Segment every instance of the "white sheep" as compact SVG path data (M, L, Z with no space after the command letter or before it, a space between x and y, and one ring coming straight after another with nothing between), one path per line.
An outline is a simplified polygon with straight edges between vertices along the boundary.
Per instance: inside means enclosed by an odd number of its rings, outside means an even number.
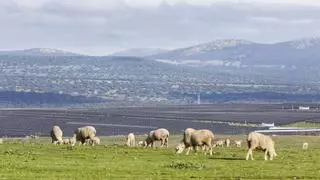
M100 145L100 138L96 136L91 139L89 139L89 144L93 146L96 145Z
M75 145L77 141L76 142L76 137L74 137L76 136L72 137L68 140L70 140L70 143L73 147Z
M93 139L91 138L95 137L96 133L96 129L92 126L83 126L85 127L78 128L74 131L74 135L73 138L75 138L75 141L80 141L81 143L81 144L85 145L86 141L86 139ZM73 145L76 143L72 144Z
M220 146L223 147L225 142L222 140L217 140L214 145L216 148L216 146Z
M142 147L146 146L146 141L139 141L138 144L138 146Z
M150 131L149 135L148 136L145 141L146 141L146 145L145 147L149 146L150 144L152 148L153 147L154 147L155 140L156 141L161 141L161 147L165 146L168 147L168 145L169 131L167 129L161 128L153 131Z
M131 147L135 146L135 137L133 133L129 133L127 137L127 143L126 141L127 146L130 146L128 147L133 146Z
M195 152L196 152L198 147L206 147L202 150L205 150L205 154L206 154L208 150L211 156L212 154L212 150L214 142L214 133L213 135L212 131L205 129L201 129L203 130L196 130L193 134L192 132L191 139L191 144Z
M234 141L236 146L237 147L241 147L242 145L242 140L236 140Z
M66 138L64 139L63 140L63 144L71 144L70 138Z
M180 154L181 153L182 153L184 149L187 149L187 153L189 153L191 146L192 148L191 141L191 136L196 130L192 128L189 128L185 129L185 130L183 134L183 138L179 144L177 145L175 149L176 149L176 153Z
M302 149L307 150L308 148L308 144L309 143L305 142L304 141Z
M53 126L50 132L50 135L52 139L52 143L57 144L62 144L63 142L62 138L63 134L63 133L59 126Z
M188 128L184 131L183 136L183 138L179 144L177 145L175 149L177 154L183 153L184 149L187 149L186 154L187 155L188 155L191 148L193 147L191 142L191 138L192 134L196 132L198 130L196 130L192 128ZM206 154L206 151L210 150L210 149L205 143L201 145L195 145L201 147L202 151L205 151ZM198 131L203 131L204 130L200 130Z
M249 147L248 152L246 158L246 160L249 160L250 155L251 156L251 160L255 160L253 158L252 151L255 149L260 149L265 151L265 155L264 159L267 160L268 160L267 154L268 156L269 154L270 160L273 160L273 157L278 155L275 153L274 142L271 138L271 137L260 133L254 132L250 132L247 139L248 147Z
M230 145L230 139L228 137L226 140L225 138L225 143L226 147L229 147Z

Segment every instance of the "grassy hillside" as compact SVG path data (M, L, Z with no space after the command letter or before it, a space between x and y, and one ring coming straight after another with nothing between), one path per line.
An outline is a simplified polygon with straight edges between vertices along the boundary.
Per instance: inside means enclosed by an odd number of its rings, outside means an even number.
M295 178L316 179L320 177L320 137L284 136L273 137L276 143L276 148L278 155L274 161L263 161L263 152L254 152L255 161L245 161L244 158L246 154L246 145L241 148L232 147L228 148L215 148L213 157L205 156L201 153L196 154L192 153L188 156L175 154L173 148L180 138L179 136L175 136L170 139L171 147L168 149L155 149L131 148L123 146L124 137L106 137L102 139L103 145L93 147L85 146L77 146L73 148L68 146L56 146L48 143L48 138L28 142L17 140L6 140L4 144L0 144L0 156L1 162L0 175L0 179L120 179L184 179L188 178L239 179L293 179ZM302 142L309 142L309 150L302 150ZM231 139L244 139L244 136L238 137L232 136Z

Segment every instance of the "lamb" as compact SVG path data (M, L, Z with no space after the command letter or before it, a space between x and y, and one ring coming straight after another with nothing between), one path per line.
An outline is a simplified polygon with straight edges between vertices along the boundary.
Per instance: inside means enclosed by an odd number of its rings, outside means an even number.
M219 146L223 147L224 145L224 141L222 140L217 140L214 145L215 146Z
M228 138L226 139L225 140L225 144L228 148L230 145L230 139Z
M145 141L146 141L146 145L145 147L149 146L150 144L152 148L153 147L154 147L155 140L156 141L161 141L161 147L163 147L165 145L167 148L168 146L169 131L167 129L161 128L150 132Z
M242 140L235 140L235 143L236 147L241 147L242 145Z
M73 143L72 145L76 144L75 143L74 141L79 141L82 143L80 144L85 144L86 139L90 139L92 140L94 136L95 138L96 133L96 129L92 126L83 126L85 127L77 128L74 132L73 138Z
M303 146L302 149L307 150L308 148L308 143L306 141L304 144L303 142Z
M139 141L138 143L138 147L139 146L143 147L146 146L146 141Z
M62 138L63 134L62 129L61 131L60 127L55 125L56 126L53 126L50 132L50 135L52 139L52 143L57 144L62 144L63 142Z
M247 139L248 147L248 152L246 158L246 160L249 160L250 155L251 156L251 160L254 160L252 155L252 151L255 149L260 149L265 151L265 155L264 159L267 160L268 160L267 154L268 155L269 155L270 160L273 160L273 157L277 156L274 146L274 142L271 138L271 137L260 133L254 132L250 132Z
M129 146L135 146L135 137L133 133L129 133L127 137L127 144L126 142L127 146L131 147Z

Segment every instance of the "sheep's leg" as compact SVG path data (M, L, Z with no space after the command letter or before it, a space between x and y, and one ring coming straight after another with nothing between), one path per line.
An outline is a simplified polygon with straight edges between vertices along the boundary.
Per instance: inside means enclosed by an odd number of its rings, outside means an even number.
M268 150L265 150L265 154L264 159L267 160L268 160Z
M193 146L194 152L197 153L197 146Z
M166 143L166 148L168 148L168 139L167 137L165 141Z
M208 145L209 153L211 157L213 154L213 150L212 145Z
M250 155L251 156L251 160L253 160L252 151L252 149L249 149L246 157L246 160L249 160Z
M269 152L270 158L270 160L273 160L273 153L270 154Z
M186 156L187 155L188 155L191 148L191 146L187 148Z

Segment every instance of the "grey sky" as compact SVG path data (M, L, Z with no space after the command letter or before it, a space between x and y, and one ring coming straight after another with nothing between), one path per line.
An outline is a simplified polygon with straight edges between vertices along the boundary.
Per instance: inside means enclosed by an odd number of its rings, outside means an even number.
M86 54L99 55L104 55L112 52L129 48L151 47L158 48L172 48L183 47L216 39L229 38L238 38L260 42L273 42L289 40L305 37L320 36L320 1L296 0L227 0L223 1L213 0L169 0L165 1L157 0L6 0L0 2L0 49L4 50L43 47L58 48Z

